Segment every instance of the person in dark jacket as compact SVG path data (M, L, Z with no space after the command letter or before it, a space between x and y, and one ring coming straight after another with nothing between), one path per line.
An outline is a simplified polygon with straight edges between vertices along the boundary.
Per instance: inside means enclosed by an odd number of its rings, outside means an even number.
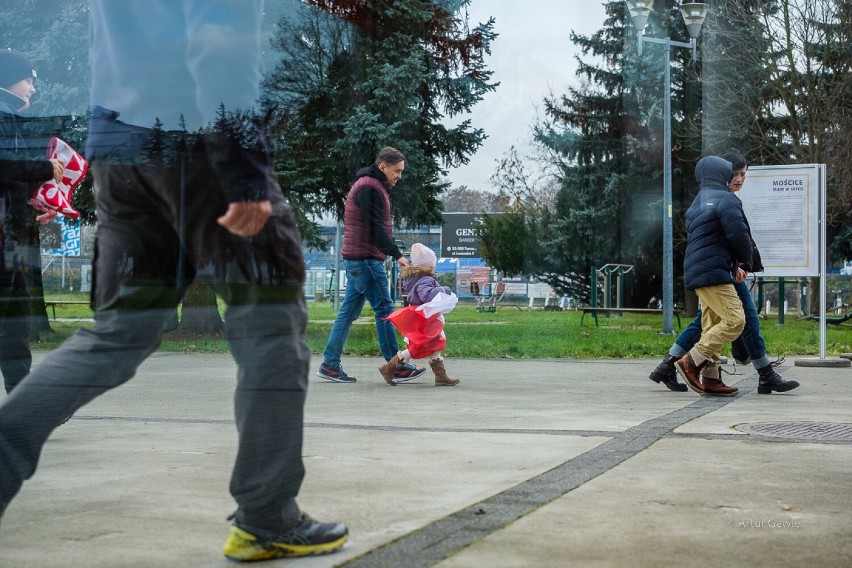
M30 107L30 99L35 92L34 80L37 76L29 59L21 53L9 50L0 50L0 364L6 392L11 392L30 370L32 361L29 345L30 323L28 271L25 260L25 249L37 246L26 227L32 210L26 203L40 183L53 179L60 181L64 171L62 160L31 159L21 134L19 113Z
M386 319L393 309L388 280L384 265L387 256L396 259L401 268L409 264L392 239L392 211L389 191L401 179L405 166L405 157L399 150L386 146L379 153L373 164L358 171L356 180L347 195L344 211L344 234L342 254L347 283L344 299L333 325L324 353L324 359L317 373L319 377L333 382L352 383L357 379L346 373L341 366L341 355L352 324L361 314L365 301L369 302L374 311L379 345L385 361L390 361L397 353L398 345L393 325ZM395 371L394 377L397 382L412 380L424 373L425 369L406 364Z
M408 306L394 312L388 318L406 338L407 348L395 354L392 359L380 367L380 372L387 383L391 385L397 385L394 373L413 358L418 359L428 358L430 366L435 376L435 384L439 386L453 386L459 384L459 379L449 377L446 371L442 353L446 348L443 314L453 310L458 299L449 287L441 285L436 278L435 267L438 259L433 251L421 243L414 243L411 248L411 262L402 269L403 289L407 297ZM437 297L447 304L439 308L431 304Z
M734 287L734 283L743 281L752 262L753 245L748 224L739 199L727 188L733 178L732 163L714 155L699 160L694 173L700 190L686 214L687 246L684 262L684 279L686 286L698 295L702 309L702 333L700 341L683 357L675 363L675 368L690 388L705 396L734 396L739 390L735 387L724 385L719 376L721 346L736 339L744 329L745 319L742 304Z
M796 380L785 380L775 371L775 367L766 354L765 342L760 331L760 324L757 311L746 282L736 282L734 286L744 308L745 326L741 335L732 345L732 351L736 359L750 359L759 376L758 394L769 394L774 391L785 392L800 386ZM697 344L702 332L701 321L701 310L694 320L684 329L670 348L669 352L651 373L649 377L652 381L663 384L672 391L686 391L687 387L677 381L677 373L673 364ZM748 168L746 158L737 152L729 152L720 157L732 163L733 177L728 187L732 193L738 193L742 188ZM753 252L751 266L742 266L746 272L761 272L763 268L756 243L752 240ZM739 355L736 350L737 341L746 355Z

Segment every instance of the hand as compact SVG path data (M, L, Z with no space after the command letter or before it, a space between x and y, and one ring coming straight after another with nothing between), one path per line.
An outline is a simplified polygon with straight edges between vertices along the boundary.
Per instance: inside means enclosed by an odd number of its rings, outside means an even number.
M741 268L738 267L737 270L736 277L735 275L735 280L737 283L742 282L745 280L748 274L746 271Z
M398 263L400 267L404 267L409 265L410 264L408 260L404 257L400 257L398 260Z
M260 232L267 222L272 212L271 202L267 200L254 202L234 202L229 204L228 209L225 214L217 219L217 222L232 234L243 237L250 237L255 235Z
M65 163L61 160L53 158L49 160L53 167L53 178L57 183L61 182L64 172L65 167Z

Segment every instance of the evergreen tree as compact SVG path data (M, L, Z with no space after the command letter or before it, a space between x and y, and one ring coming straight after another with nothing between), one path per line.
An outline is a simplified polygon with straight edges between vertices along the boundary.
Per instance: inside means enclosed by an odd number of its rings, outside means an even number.
M783 165L788 164L823 163L827 165L827 229L830 253L835 262L852 255L851 207L852 201L852 146L849 142L848 127L852 125L852 50L850 46L852 23L852 4L846 0L737 0L730 2L718 2L708 20L707 40L704 45L705 73L705 146L709 152L735 147L757 164ZM810 309L812 313L818 309L816 294L811 294ZM810 289L817 289L815 280Z
M494 37L492 20L469 29L463 10L469 1L454 1L309 0L299 18L282 20L274 43L284 58L268 77L268 105L274 117L274 134L279 147L278 173L293 202L310 212L332 211L340 218L346 194L358 169L372 162L378 150L385 145L395 146L406 155L406 172L392 194L396 221L414 225L439 223L441 208L437 195L449 185L441 180L449 168L464 164L486 136L467 121L450 128L440 121L467 111L494 87L483 60Z
M536 255L526 249L523 273L543 279L559 292L590 301L592 271L606 264L633 264L635 278L629 283L624 295L625 302L643 306L653 297L661 297L662 279L663 77L665 60L655 45L647 48L641 58L636 53L635 33L628 22L625 2L607 2L607 18L602 29L588 37L573 33L570 38L590 62L578 57L578 75L584 82L560 97L551 96L545 100L546 119L535 127L534 133L541 161L555 161L559 188L552 205L525 212L527 230L539 240ZM673 133L673 191L675 220L687 201L688 185L699 144L691 130L674 128ZM690 52L672 55L672 124L681 124L686 116L697 116L700 102L694 87L683 87L687 72L693 69ZM678 36L687 33L672 1L666 4L670 8L650 23L649 34ZM679 266L682 252L676 249L674 267ZM683 247L682 238L676 238L676 243Z

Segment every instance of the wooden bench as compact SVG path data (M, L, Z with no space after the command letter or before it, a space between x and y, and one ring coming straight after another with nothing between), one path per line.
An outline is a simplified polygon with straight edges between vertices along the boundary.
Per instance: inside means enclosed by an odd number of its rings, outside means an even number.
M606 315L624 313L651 314L656 314L663 315L663 309L641 308L621 308L589 307L581 307L582 313L580 323L581 327L586 314L591 314L595 321L596 328L598 325L598 315L601 314ZM674 314L677 319L678 324L678 328L682 328L680 319L679 310L675 309Z
M63 301L45 300L44 303L46 308L50 308L52 311L53 320L56 320L56 305L79 305L90 306L90 301Z

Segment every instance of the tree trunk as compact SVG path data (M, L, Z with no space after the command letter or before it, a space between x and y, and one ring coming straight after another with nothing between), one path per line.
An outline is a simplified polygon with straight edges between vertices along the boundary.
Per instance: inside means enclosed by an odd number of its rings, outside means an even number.
M807 279L808 293L808 311L809 315L817 316L821 313L822 309L820 306L820 281L818 277L811 277Z
M30 334L31 341L39 341L41 332L53 332L47 313L44 298L43 280L40 265L33 267L31 282L31 287L29 291L31 299L30 306L31 329Z
M223 330L223 321L219 313L216 296L213 287L208 284L195 281L187 290L182 302L182 307L180 323L177 329L199 333L217 333Z
M22 249L22 261L24 265L24 276L28 293L30 297L29 307L30 327L30 341L40 341L40 332L52 332L44 302L44 296L39 234L37 228L27 227L30 232L28 236L33 246Z

